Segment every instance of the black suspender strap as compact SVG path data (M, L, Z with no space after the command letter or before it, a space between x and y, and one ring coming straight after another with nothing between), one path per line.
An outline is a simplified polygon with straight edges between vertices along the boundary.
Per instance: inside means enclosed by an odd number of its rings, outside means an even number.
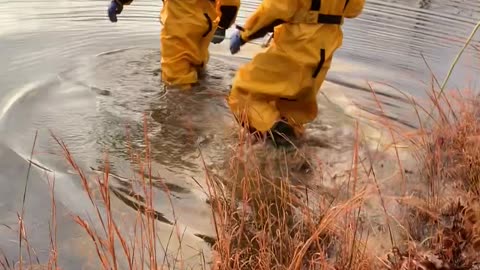
M206 37L210 32L213 28L213 24L211 19L207 13L204 13L204 15L207 20L208 25L208 29L202 36L202 37Z
M311 6L310 10L313 11L320 11L321 5L321 0L311 0L312 2L311 1Z
M321 70L325 62L325 49L321 49L320 52L320 60L312 75L313 78L316 78Z

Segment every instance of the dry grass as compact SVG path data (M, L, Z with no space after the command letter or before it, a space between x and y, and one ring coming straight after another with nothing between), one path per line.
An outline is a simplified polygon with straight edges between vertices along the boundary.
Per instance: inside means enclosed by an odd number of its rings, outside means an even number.
M133 228L133 234L121 230L117 223L121 218L115 219L111 206L111 192L118 194L109 184L109 169L108 156L105 160L103 177L94 179L95 192L89 185L91 185L85 175L75 162L70 154L66 145L62 141L57 140L58 144L62 147L65 157L80 177L84 189L97 212L97 217L100 222L102 231L96 231L85 219L75 215L74 220L83 228L95 245L96 252L101 263L102 269L119 269L119 263L126 262L128 269L163 269L184 268L181 250L169 250L170 239L164 247L158 235L157 226L160 215L154 208L154 202L153 191L158 184L153 181L160 181L160 185L167 196L171 198L170 192L161 179L153 175L150 154L150 144L148 138L147 123L145 119L144 126L144 141L145 149L142 149L142 153L135 153L130 146L130 160L137 166L132 170L138 172L137 178L132 180L141 187L141 193L130 192L136 201L132 201L131 205L137 212L135 223L127 225ZM177 224L173 223L170 237L176 237L180 243L182 235ZM171 199L170 203L175 221L176 220L175 211ZM93 198L96 190L100 194L100 198ZM99 212L103 209L104 216ZM116 246L116 240L120 244Z
M459 96L451 96L443 95L435 100L438 119L430 130L416 140L417 148L422 150L417 153L423 167L421 181L425 181L429 188L427 193L418 196L416 202L408 206L409 218L406 223L411 237L409 249L397 254L400 264L407 269L479 269L480 263L480 146L479 134L480 130L479 97L475 95L468 95L464 94Z
M248 143L242 143L233 151L233 155L226 170L227 174L225 178L217 178L207 172L209 191L213 196L212 205L217 234L217 242L214 247L216 254L213 269L368 269L368 260L360 230L362 226L357 226L358 219L357 210L361 207L363 194L359 193L344 201L328 201L317 196L311 201L305 187L292 185L288 178L287 153L275 156L274 151L263 157L255 155L254 147Z

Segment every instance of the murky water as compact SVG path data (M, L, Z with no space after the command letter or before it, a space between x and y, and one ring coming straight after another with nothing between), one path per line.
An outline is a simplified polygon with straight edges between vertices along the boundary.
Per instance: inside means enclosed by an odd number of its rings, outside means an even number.
M222 161L224 151L233 144L232 121L224 102L234 70L261 48L258 40L234 57L228 55L228 42L211 46L213 56L205 78L194 94L165 93L159 79L159 15L161 1L146 0L135 2L126 8L116 24L110 23L106 16L107 1L38 0L34 1L11 0L0 6L0 219L2 224L15 227L17 222L15 213L19 210L35 131L39 130L34 157L37 163L55 173L58 208L62 228L59 233L63 244L64 263L76 269L81 264L88 241L66 214L88 215L91 210L77 178L66 164L50 134L50 130L65 141L81 168L101 168L104 151L109 150L113 173L127 178L131 175L127 142L140 149L143 145L143 119L148 119L154 170L159 173L172 191L178 222L188 227L187 234L192 245L205 246L199 235L214 235L204 194L192 179L203 180L202 162L198 149L202 149L209 164ZM436 76L442 81L452 61L480 17L480 2L473 0L425 0L391 1L369 0L362 17L346 22L344 44L335 57L328 81L361 109L372 112L377 110L366 82L371 81L388 116L408 126L416 126L411 109L404 97L395 88L414 96L422 97L431 80L429 65ZM39 248L39 256L44 259L48 254L48 219L50 211L49 175L34 165L27 197L27 222L32 228L31 244ZM466 51L452 77L450 88L475 87L478 82L480 43L480 33ZM0 248L15 261L17 249L16 235L7 229L0 228ZM159 191L155 204L158 211L164 215L164 232L168 232L174 219L167 198ZM237 23L242 24L259 3L245 0ZM115 205L120 211L131 209L119 200ZM115 182L120 191L123 183L119 177Z

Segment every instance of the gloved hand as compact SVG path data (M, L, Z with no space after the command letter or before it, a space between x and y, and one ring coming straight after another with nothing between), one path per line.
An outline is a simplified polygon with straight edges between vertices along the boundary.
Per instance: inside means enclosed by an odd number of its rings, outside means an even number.
M108 15L111 22L117 22L117 14L119 14L121 13L123 9L123 5L114 0L112 0L109 6L108 11Z
M212 43L217 44L222 42L225 38L225 36L226 30L222 28L218 27L217 26L217 30L216 30L211 42Z
M235 30L235 31L231 37L230 42L230 50L232 54L235 54L240 51L240 47L246 42L242 40L239 30Z

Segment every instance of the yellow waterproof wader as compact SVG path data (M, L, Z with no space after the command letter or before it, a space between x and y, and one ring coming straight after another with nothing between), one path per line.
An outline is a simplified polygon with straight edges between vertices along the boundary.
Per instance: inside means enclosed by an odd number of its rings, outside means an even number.
M342 45L343 35L341 27L344 18L355 18L362 12L365 0L264 0L257 10L247 21L241 34L242 39L246 42L263 36L273 30L274 34L273 39L266 51L259 53L248 63L244 65L237 71L228 100L230 108L235 116L243 125L247 124L251 129L262 132L269 131L278 120L285 119L291 126L301 126L315 119L317 115L317 108L316 95L322 84L330 67L334 52Z
M187 86L196 83L198 79L197 71L205 66L209 59L208 48L217 27L228 28L234 23L239 6L239 0L221 0L217 1L201 0L165 0L161 13L161 19L163 26L161 33L161 59L162 81L168 85L183 85Z

